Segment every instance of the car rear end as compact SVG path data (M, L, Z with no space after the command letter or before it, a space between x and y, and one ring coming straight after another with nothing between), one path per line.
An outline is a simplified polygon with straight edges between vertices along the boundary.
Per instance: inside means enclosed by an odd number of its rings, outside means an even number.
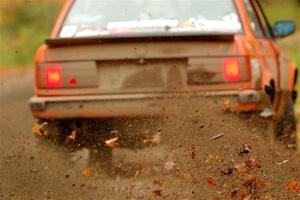
M78 0L73 3L57 36L46 41L45 45L38 50L36 61L36 95L30 99L30 105L35 118L92 118L149 115L160 115L171 112L176 108L179 99L198 98L204 96L216 96L227 99L230 103L233 110L244 111L261 109L269 102L261 88L260 81L262 74L259 61L256 57L250 54L245 47L246 37L243 33L243 28L233 0L223 1L136 1L130 4L126 1L117 3L113 1L86 1ZM216 8L216 13L211 14L211 10Z

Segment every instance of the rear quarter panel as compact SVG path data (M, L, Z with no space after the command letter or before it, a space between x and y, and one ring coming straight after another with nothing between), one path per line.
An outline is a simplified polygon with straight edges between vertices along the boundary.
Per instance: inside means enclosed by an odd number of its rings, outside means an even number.
M57 19L54 27L51 34L51 38L55 38L57 37L63 23L65 19L65 18L69 11L74 1L75 0L66 0L66 2Z

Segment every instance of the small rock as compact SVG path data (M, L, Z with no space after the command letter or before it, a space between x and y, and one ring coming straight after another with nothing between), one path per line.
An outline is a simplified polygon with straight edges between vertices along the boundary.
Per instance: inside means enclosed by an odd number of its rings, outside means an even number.
M274 113L272 109L268 107L266 107L260 114L261 117L264 118L271 118L269 117L273 116Z
M233 168L225 168L227 169L222 169L221 171L221 175L224 175L222 176L227 175L231 175L233 172Z
M239 149L239 155L242 155L250 153L251 149L251 145L247 144L242 145Z
M290 160L284 160L281 162L276 164L280 165L283 165L289 161Z
M167 171L169 171L173 169L176 165L173 161L167 161L164 165L164 169Z

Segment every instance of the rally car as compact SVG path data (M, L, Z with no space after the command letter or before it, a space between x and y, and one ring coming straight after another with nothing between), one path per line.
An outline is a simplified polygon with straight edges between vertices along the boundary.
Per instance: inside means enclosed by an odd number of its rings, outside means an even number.
M51 36L37 51L35 61L35 96L28 101L34 117L44 122L68 125L74 119L92 119L163 115L174 109L178 100L206 96L224 97L229 100L231 110L241 112L257 111L266 113L266 108L279 125L292 112L292 105L296 94L294 89L297 75L296 66L287 57L276 43L277 39L291 35L295 30L295 23L288 20L281 20L271 26L257 0L163 0L159 1L145 0L106 1L101 0L67 0L53 29Z

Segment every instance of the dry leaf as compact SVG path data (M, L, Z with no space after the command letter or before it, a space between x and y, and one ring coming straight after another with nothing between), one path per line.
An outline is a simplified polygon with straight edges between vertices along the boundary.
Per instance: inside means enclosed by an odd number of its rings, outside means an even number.
M288 162L290 160L285 160L279 163L278 164L278 165L282 165Z
M206 158L205 163L210 163L214 161L215 159L214 155L210 154L209 153L207 160Z
M92 172L92 168L85 168L83 171L83 176L87 177L91 176Z
M255 167L260 168L262 167L262 161L260 160L255 160Z
M259 194L261 186L261 184L259 180L258 180L256 176L252 175L247 175L244 177L243 184L243 185L247 187L248 188L248 192L252 194L252 195L257 194Z
M32 132L34 133L38 136L48 136L48 122L43 122L42 124L36 123L34 124L32 128Z
M247 165L246 166L245 162L238 164L233 167L240 172L246 172L247 168L246 169Z
M216 187L217 189L217 184L218 186L216 179L213 177L209 175L209 176L206 177L206 179L210 187L215 189Z
M44 133L43 131L43 135L47 137L48 137L49 134L47 129Z
M255 176L251 175L246 175L244 178L243 185L247 186L255 184L257 182L257 178Z
M300 192L300 186L298 182L294 180L290 180L289 182L288 180L287 187L290 192L296 193Z
M224 136L225 135L221 133L221 134L216 135L211 137L209 140L210 141L218 139Z
M227 175L231 175L233 172L233 168L225 168L227 169L223 169L222 168L221 173L222 176Z
M224 97L221 101L222 112L223 110L224 112L229 110L230 108L230 100L228 99L224 99Z
M158 197L162 196L161 190L159 189L156 189L152 190L152 191L155 196L160 196Z
M230 193L232 198L236 199L236 198L238 194L239 190L240 189L237 188L233 189Z
M44 135L40 132L40 124L36 123L35 123L32 128L32 132L39 136L40 136Z
M238 195L238 199L241 200L249 200L250 197L251 199L251 195L249 195L249 193L246 189L242 189L239 193Z
M268 190L271 190L272 188L272 182L268 180L267 179L264 183L264 187Z
M68 136L68 138L70 141L71 139L74 144L76 140L76 130L74 130L70 133L72 134Z
M143 143L146 145L158 145L161 141L161 132L158 132L151 137L151 138L143 140Z
M108 147L113 149L114 148L118 147L119 146L118 139L120 138L116 137L105 141L105 145Z
M246 160L243 162L247 165L246 166L250 168L251 167L252 167L253 160Z
M160 180L156 179L152 181L154 182L153 183L154 185L163 186L163 182Z
M193 145L192 144L189 150L189 154L190 153L192 159L194 160L196 157L196 147Z

